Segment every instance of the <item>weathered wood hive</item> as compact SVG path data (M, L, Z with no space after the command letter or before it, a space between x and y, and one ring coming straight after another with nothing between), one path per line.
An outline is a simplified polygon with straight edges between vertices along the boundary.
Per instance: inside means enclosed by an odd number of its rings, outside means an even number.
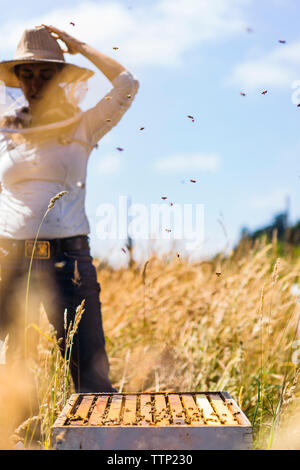
M252 429L249 421L229 394L224 392L204 393L184 393L120 393L78 394L72 395L63 411L54 424L53 429L53 438L54 448L65 450L69 449L136 450L148 449L152 450L217 449L252 449Z

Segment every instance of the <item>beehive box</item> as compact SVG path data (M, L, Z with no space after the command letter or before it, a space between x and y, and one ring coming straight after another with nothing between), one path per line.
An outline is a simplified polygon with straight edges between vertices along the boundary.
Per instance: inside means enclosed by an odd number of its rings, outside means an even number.
M229 394L224 392L204 393L188 393L120 393L78 394L72 395L63 411L54 424L53 429L53 438L54 448L58 450L76 449L119 450L146 450L240 449L252 449L252 429L249 421Z

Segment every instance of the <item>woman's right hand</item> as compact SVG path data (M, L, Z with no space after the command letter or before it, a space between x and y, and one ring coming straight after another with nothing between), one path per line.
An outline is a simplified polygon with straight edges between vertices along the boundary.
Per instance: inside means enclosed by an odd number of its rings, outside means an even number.
M63 50L63 53L76 54L80 52L81 52L81 46L83 43L79 41L75 38L65 32L54 27L43 24L41 25L47 28L47 29L52 35L55 39L59 39L63 41L66 45L67 46L67 50Z

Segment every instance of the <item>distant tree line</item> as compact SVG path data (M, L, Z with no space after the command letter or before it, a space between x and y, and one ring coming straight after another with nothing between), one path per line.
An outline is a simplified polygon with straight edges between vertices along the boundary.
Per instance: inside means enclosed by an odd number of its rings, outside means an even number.
M262 236L266 236L268 240L272 240L275 233L278 241L293 245L300 245L300 220L293 225L289 225L288 220L288 211L285 211L276 215L275 215L271 224L255 230L251 232L247 227L243 227L241 231L241 237L240 241L247 239L254 241L262 237Z

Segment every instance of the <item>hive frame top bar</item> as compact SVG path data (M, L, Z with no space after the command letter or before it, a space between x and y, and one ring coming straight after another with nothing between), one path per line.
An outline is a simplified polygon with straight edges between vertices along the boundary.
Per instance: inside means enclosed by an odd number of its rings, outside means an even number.
M251 429L251 424L248 419L240 409L237 404L227 392L168 392L141 392L85 393L73 394L63 411L54 424L54 428L68 429L73 428L100 428L104 429L115 428L149 428L154 429L182 427L186 428L205 427L216 427L247 428Z

